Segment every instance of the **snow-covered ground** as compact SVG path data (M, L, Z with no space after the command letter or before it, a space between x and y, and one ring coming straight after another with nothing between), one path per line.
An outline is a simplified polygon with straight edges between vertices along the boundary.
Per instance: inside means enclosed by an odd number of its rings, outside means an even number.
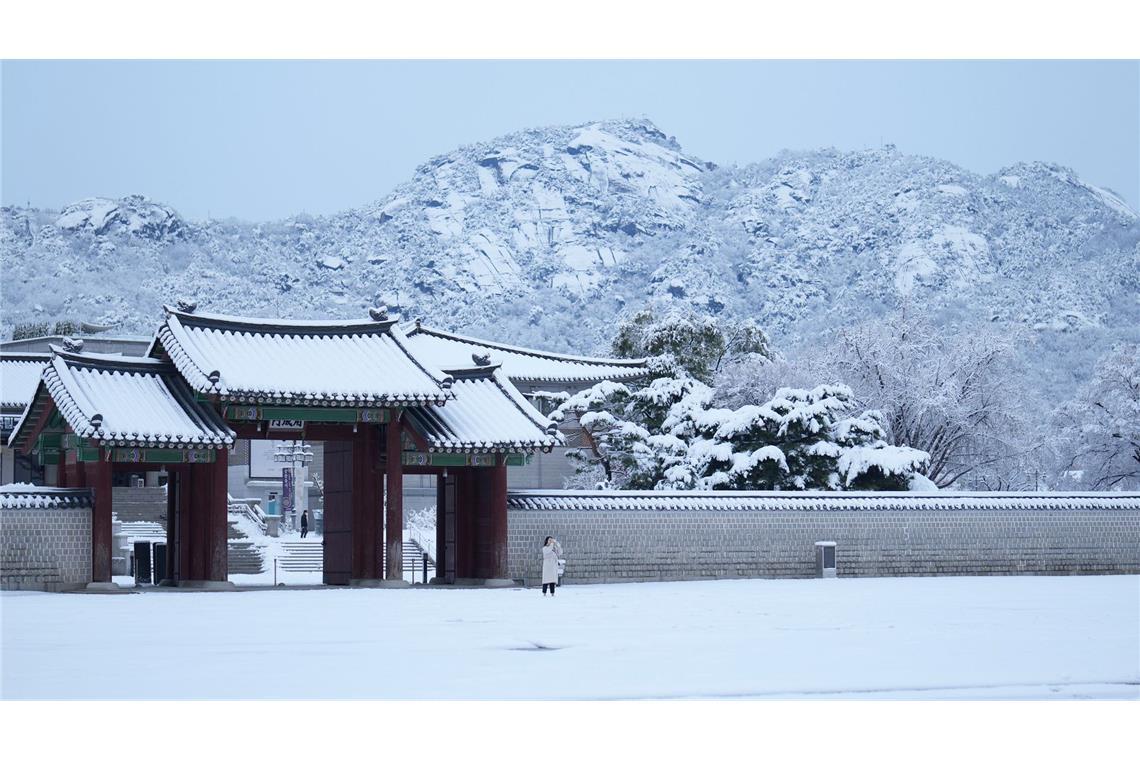
M551 600L533 589L269 590L232 593L155 592L116 596L8 592L1 594L3 698L596 698L1140 698L1140 576L1089 577L952 577L899 579L765 580L566 586Z

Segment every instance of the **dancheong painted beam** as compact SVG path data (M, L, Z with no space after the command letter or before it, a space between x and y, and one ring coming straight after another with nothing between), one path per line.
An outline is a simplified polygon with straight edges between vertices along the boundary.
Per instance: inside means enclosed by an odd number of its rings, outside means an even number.
M411 452L404 451L402 461L405 466L458 467L491 467L496 465L496 454L431 453ZM505 464L511 466L523 466L529 461L529 455L519 453L505 454Z
M389 409L326 407L290 407L247 405L232 405L225 407L225 419L232 421L296 421L313 422L368 423L382 424L389 421L391 414Z

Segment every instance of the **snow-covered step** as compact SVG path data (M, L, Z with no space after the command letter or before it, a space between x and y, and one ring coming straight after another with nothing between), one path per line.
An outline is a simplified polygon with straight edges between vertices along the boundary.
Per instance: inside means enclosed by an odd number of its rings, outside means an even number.
M228 546L228 574L260 574L263 570L263 561L261 551L250 543L245 542L229 541Z
M312 541L298 540L281 542L280 547L282 552L277 559L277 567L282 570L304 572L320 572L323 568L323 546L321 541L317 539Z
M161 487L113 487L112 492L112 508L121 522L158 522L165 521L167 514L167 498L166 489Z
M166 526L156 522L136 521L132 522L122 522L122 534L127 540L129 545L137 541L148 541L152 543L165 543L167 538Z

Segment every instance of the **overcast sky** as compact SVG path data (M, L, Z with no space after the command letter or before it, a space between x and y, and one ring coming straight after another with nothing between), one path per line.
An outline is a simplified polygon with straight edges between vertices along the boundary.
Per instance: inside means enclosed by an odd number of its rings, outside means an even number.
M1140 62L41 62L2 63L2 203L58 208L81 198L141 193L170 204L188 218L225 217L268 221L300 212L329 213L365 204L383 196L431 156L523 128L627 116L646 116L698 158L724 164L761 160L785 148L860 148L892 142L902 151L944 158L983 174L1022 160L1043 160L1073 167L1088 181L1117 191L1136 209L1140 204Z

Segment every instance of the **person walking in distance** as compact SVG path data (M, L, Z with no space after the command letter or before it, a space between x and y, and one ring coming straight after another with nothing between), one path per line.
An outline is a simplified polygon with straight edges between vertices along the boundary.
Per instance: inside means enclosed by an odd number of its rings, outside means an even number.
M559 543L551 536L547 536L542 547L542 590L545 597L548 587L552 598L559 579L559 560L562 554L562 549Z
M303 539L307 536L308 528L308 513L305 509L302 514L300 519L301 533L301 538Z

